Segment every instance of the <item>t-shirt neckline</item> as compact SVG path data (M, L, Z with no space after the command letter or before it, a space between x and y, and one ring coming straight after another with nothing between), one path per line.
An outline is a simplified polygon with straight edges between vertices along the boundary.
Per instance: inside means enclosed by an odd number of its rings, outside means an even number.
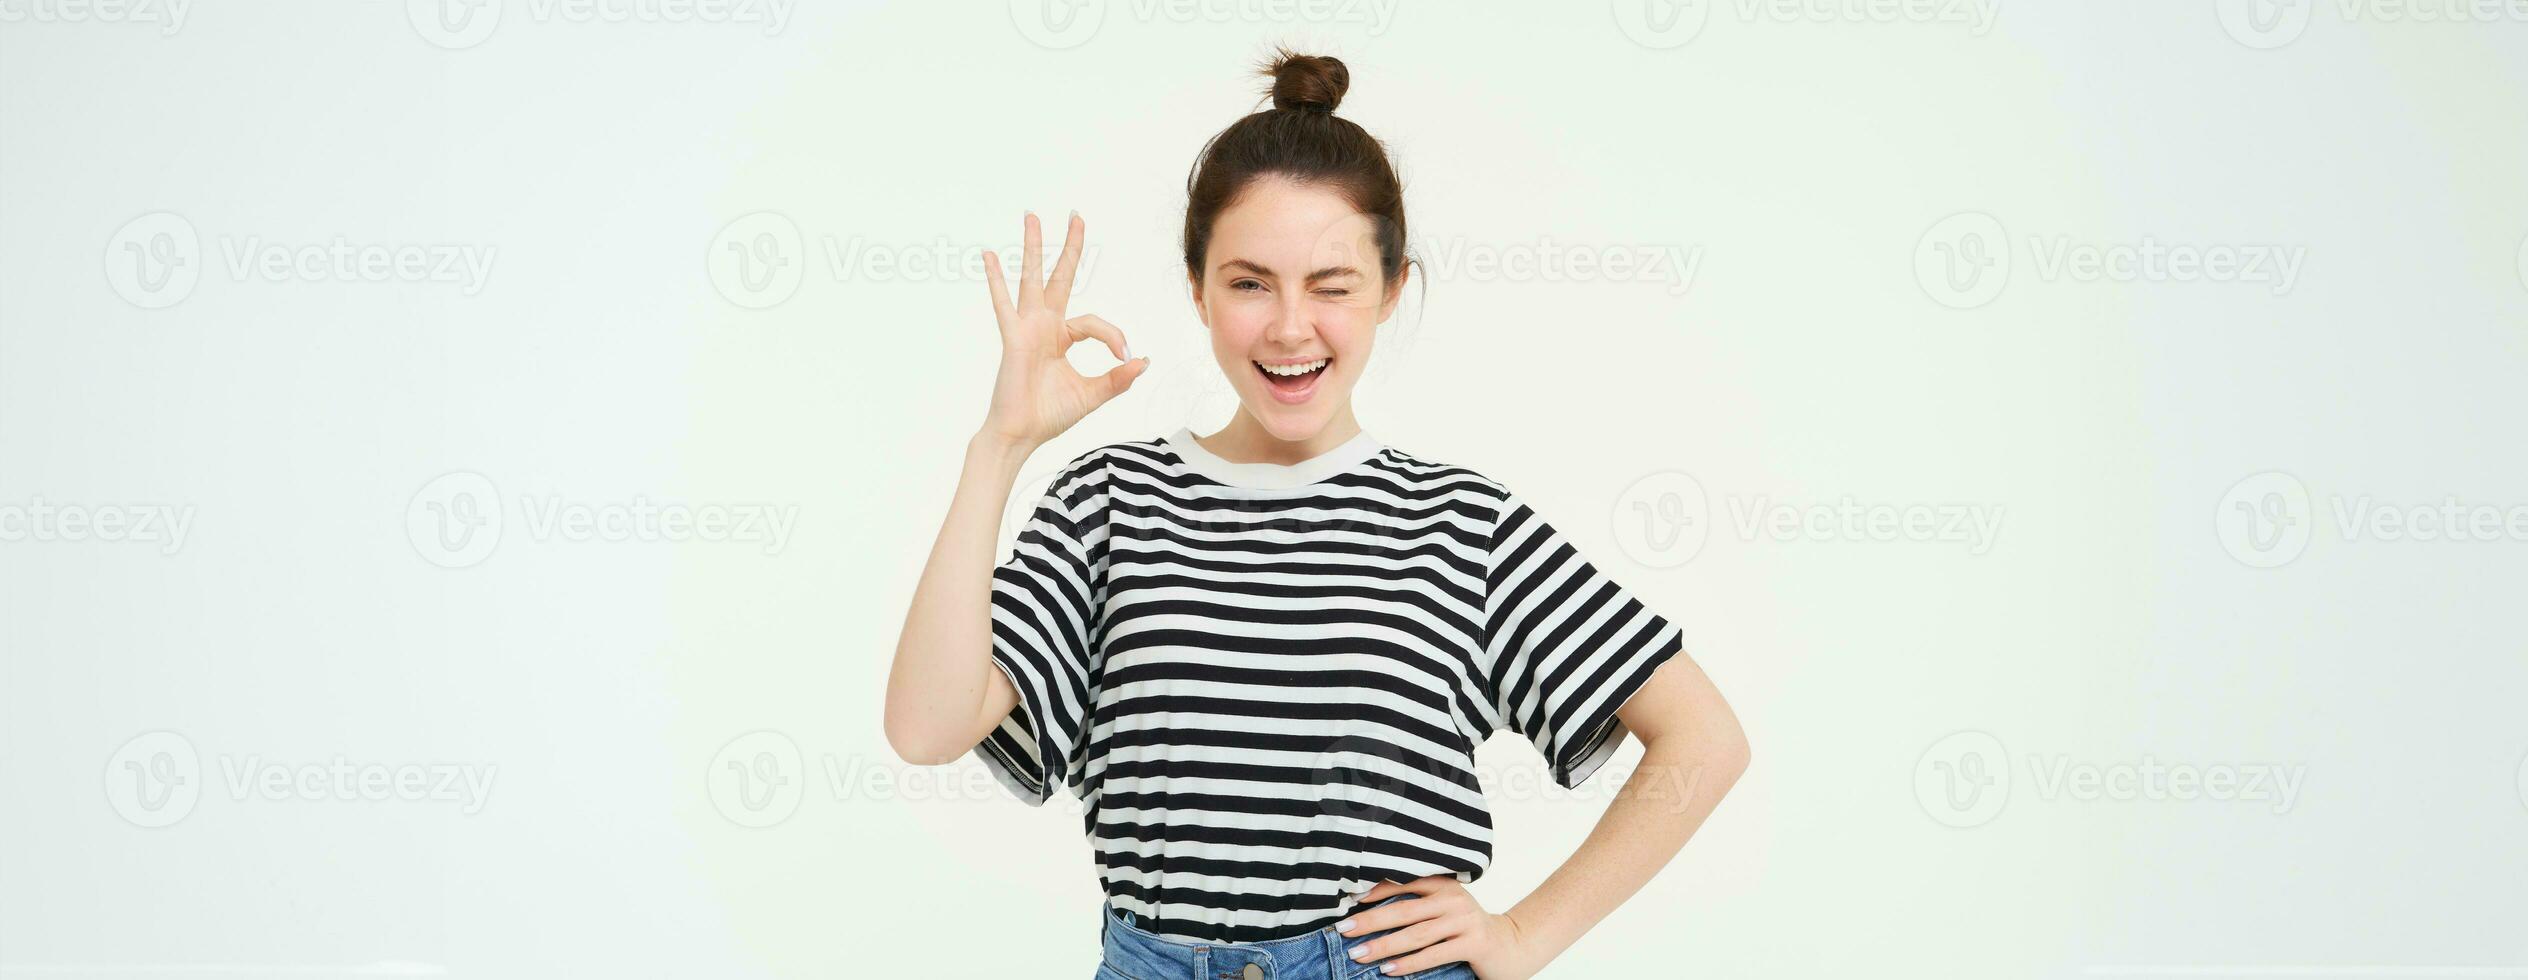
M1221 484L1256 489L1287 489L1315 484L1369 460L1385 447L1364 428L1345 442L1308 459L1288 464L1266 463L1237 463L1223 459L1202 446L1188 427L1181 428L1164 438L1169 447L1190 470Z

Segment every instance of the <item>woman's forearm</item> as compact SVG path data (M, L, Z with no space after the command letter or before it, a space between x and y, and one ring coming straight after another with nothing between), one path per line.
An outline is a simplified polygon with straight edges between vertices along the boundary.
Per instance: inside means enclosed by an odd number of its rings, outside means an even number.
M1065 316L1085 237L1084 223L1075 212L1070 218L1063 248L1049 277L1041 274L1041 228L1031 211L1024 216L1022 267L1014 299L995 252L984 251L984 269L1002 349L985 422L967 444L961 475L949 509L911 600L888 680L883 726L891 747L908 762L927 766L952 762L979 743L1017 705L1018 693L992 662L992 599L998 526L1019 471L1031 453L1122 392L1148 367L1149 358L1131 358L1121 330L1097 315ZM1094 378L1080 373L1066 359L1070 346L1094 339L1126 362Z
M1506 913L1519 930L1520 943L1542 953L1540 962L1559 955L1631 896L1674 857L1745 770L1749 751L1735 718L1721 705L1718 710L1647 739L1643 758L1586 839L1556 871Z
M1033 448L979 434L968 442L958 483L946 516L916 586L900 636L888 682L884 715L885 734L896 752L911 764L934 765L953 761L987 734L995 674L990 662L992 585L999 525L1018 474ZM1012 705L1000 704L1000 715Z

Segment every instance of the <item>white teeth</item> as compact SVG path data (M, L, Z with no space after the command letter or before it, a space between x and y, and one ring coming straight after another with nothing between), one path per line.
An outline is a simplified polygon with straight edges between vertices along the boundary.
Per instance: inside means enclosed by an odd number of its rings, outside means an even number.
M1257 362L1258 366L1268 373L1286 377L1295 377L1305 375L1321 369L1328 363L1329 359L1319 359L1315 361L1286 365L1274 365Z

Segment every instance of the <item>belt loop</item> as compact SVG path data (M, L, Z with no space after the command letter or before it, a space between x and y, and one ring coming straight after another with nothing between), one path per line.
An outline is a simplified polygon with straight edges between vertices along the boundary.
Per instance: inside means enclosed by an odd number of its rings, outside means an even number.
M1210 949L1208 945L1197 946L1194 953L1193 976L1198 980L1211 980L1210 968L1211 958Z

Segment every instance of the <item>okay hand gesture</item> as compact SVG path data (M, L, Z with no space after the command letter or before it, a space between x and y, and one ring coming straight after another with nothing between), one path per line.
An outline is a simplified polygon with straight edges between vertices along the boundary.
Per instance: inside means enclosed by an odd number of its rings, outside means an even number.
M1002 343L1002 355L983 435L1029 451L1058 435L1127 388L1148 367L1148 357L1132 358L1121 330L1096 315L1064 318L1084 238L1084 222L1074 213L1069 219L1065 243L1049 279L1040 277L1041 234L1037 217L1030 211L1025 218L1021 273L1016 301L1011 300L996 253L985 252L986 273ZM1122 363L1099 376L1084 376L1064 356L1072 345L1091 339L1101 341Z

